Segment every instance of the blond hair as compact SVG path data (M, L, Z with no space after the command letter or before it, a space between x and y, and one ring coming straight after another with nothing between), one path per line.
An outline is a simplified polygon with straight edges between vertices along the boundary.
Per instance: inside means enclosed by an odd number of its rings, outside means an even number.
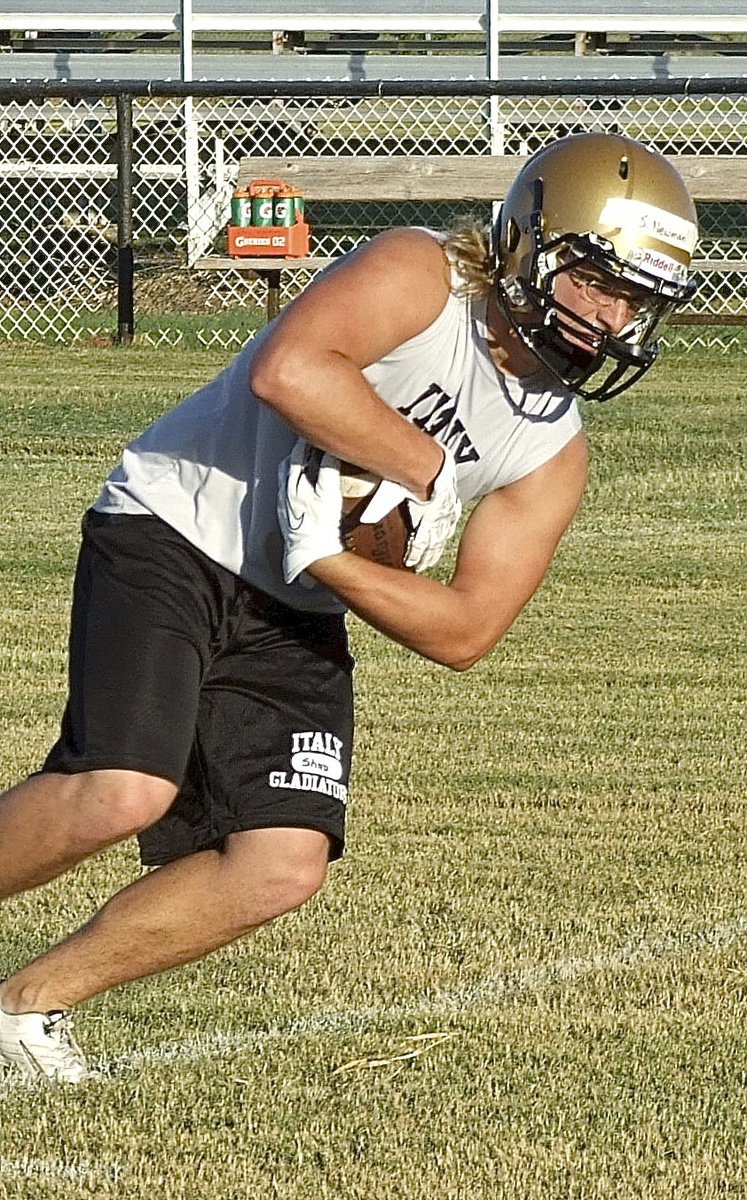
M447 229L443 245L448 257L454 264L462 280L455 290L459 295L482 297L489 293L494 283L494 270L491 264L488 237L488 228L473 217L460 217Z

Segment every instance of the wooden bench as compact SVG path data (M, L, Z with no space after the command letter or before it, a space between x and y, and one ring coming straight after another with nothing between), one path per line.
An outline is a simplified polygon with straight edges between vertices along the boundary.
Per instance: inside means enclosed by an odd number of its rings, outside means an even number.
M447 156L407 157L253 157L240 160L237 185L244 188L254 178L279 178L302 191L307 202L307 215L313 232L313 205L315 201L462 201L467 209L471 203L502 200L524 160L517 156ZM743 202L747 194L747 157L672 156L696 201ZM233 258L212 255L195 260L194 269L202 271L243 271L267 281L267 320L271 320L279 310L282 274L322 269L337 259L312 255L303 259ZM746 264L719 259L700 259L693 262L695 270L745 272ZM715 313L709 319L715 323L732 323ZM747 316L737 315L739 323L747 322ZM687 314L686 324L696 319Z

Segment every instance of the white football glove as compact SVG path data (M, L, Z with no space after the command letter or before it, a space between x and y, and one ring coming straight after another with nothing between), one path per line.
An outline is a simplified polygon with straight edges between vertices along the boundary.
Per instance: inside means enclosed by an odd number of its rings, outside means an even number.
M455 460L449 450L443 447L444 461L434 481L430 500L421 501L406 493L406 498L413 526L413 531L404 564L420 573L437 563L457 525L462 511L462 506L457 492Z
M389 480L382 480L373 491L368 504L359 517L361 523L375 523L381 520L403 500L407 503L413 530L405 559L405 565L421 572L437 563L459 520L462 509L456 486L456 465L452 454L443 446L444 461L433 485L432 495L428 501L420 501L402 485Z
M342 512L342 499L339 475L339 461L300 438L295 444L291 454L279 464L277 512L285 546L283 560L283 570L286 583L291 584L309 566L319 559L343 552L343 546L340 539L340 524Z

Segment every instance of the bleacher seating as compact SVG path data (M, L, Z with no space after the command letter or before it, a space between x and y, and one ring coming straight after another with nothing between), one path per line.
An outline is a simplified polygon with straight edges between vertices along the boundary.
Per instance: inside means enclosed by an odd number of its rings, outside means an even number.
M707 38L735 36L744 44L733 47L747 56L747 6L739 0L630 0L623 6L616 0L502 0L432 0L418 7L412 0L331 0L277 0L248 4L243 0L194 0L183 8L179 0L8 0L0 13L0 34L5 33L6 49L0 57L0 76L22 78L178 78L182 66L176 54L182 34L196 54L191 73L194 78L247 78L247 55L205 54L199 40L205 34L265 38L266 51L295 45L312 53L273 54L276 63L252 54L251 76L259 79L392 78L466 78L486 75L485 57L441 52L387 56L377 53L382 35L469 35L471 48L485 44L491 7L494 32L501 36L543 37L542 51L549 49L548 37L563 38L577 50L575 65L561 64L562 55L553 55L549 71L560 78L647 77L697 72L703 69L696 56L686 63L684 72L672 53L665 62L650 62L668 48L664 36L680 49L683 36L691 39L686 49L709 53L706 74L740 74L739 59L732 59L728 71L714 53L712 66ZM147 51L121 59L114 44L104 52L100 42L80 50L80 35L108 35L132 34ZM312 35L331 38L356 34L357 49L338 47L343 53L315 55ZM548 66L536 60L518 73L508 65L509 55L501 53L500 74L508 78L548 74ZM587 50L614 50L591 69L577 63ZM616 35L635 39L635 54L629 56L604 40ZM9 39L11 35L38 34L39 53L29 54L29 38L19 47ZM172 54L152 55L153 39L172 38ZM647 55L648 36L658 38L656 56ZM633 56L637 61L625 67L613 60Z
M480 79L486 76L486 57L475 55L388 55L354 51L343 55L273 55L268 53L195 55L192 74L195 79L278 81L375 80L453 80ZM583 57L556 55L505 55L500 59L500 77L507 80L555 78L560 80L637 79L653 80L688 77L720 77L747 74L747 57L720 56L707 57L665 54L661 55L599 55ZM179 79L179 56L160 53L108 54L59 51L55 53L21 53L0 57L0 77L7 58L11 70L7 73L18 79L129 80Z

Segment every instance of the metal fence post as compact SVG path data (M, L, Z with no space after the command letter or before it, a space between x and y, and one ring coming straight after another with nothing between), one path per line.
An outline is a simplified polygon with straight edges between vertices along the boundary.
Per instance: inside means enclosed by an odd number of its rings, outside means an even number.
M185 146L185 170L187 213L187 262L190 267L205 247L206 238L200 236L199 134L194 115L193 97L189 95L184 98L183 111ZM182 82L191 82L193 77L193 19L192 0L181 0L181 68Z
M118 145L117 180L117 291L118 303L117 340L118 344L131 344L134 334L134 264L133 241L133 132L132 95L123 94L116 97Z

